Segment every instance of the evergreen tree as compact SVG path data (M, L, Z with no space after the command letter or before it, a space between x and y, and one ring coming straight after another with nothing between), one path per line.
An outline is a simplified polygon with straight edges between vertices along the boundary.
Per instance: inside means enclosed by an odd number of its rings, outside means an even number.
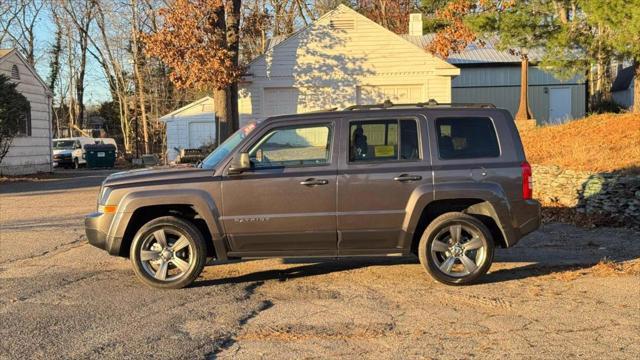
M25 118L30 110L29 103L27 99L22 94L17 91L17 84L11 82L7 76L0 74L0 164L8 152L14 137L19 133L20 127L25 122Z

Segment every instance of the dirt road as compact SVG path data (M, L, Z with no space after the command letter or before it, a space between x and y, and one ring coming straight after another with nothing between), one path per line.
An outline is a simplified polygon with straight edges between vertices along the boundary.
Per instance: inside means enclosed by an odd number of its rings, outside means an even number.
M247 358L433 358L450 359L473 358L638 358L640 354L640 274L632 269L620 270L620 274L606 266L592 266L604 257L637 264L640 253L640 233L619 229L586 230L563 224L547 225L512 249L498 251L496 261L484 283L469 287L446 287L431 280L414 258L323 260L264 260L208 267L194 287L175 291L160 291L144 287L133 276L128 260L112 257L86 243L81 216L94 210L99 184L106 172L68 172L66 178L35 182L0 183L0 358Z

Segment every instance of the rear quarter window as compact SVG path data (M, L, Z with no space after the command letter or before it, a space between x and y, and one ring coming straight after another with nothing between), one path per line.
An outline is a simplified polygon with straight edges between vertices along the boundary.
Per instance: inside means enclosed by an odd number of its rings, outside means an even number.
M487 117L449 117L436 119L436 126L439 154L439 158L448 160L461 159L486 158L496 157L500 157L500 149L493 121Z

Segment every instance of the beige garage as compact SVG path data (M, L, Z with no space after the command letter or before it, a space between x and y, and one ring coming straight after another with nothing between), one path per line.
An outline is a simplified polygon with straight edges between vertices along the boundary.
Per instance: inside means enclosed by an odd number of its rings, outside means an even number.
M412 85L406 85L358 86L357 89L357 104L363 104L380 103L389 100L395 103L412 103L424 101L424 92L423 85L417 84Z
M400 36L391 32L346 6L342 5L303 29L286 38L277 38L272 41L267 52L250 63L241 84L239 109L242 123L251 120L260 120L273 115L307 112L337 107L341 108L357 104L379 103L387 100L404 103L427 101L433 99L442 102L451 102L451 82L453 77L459 74L459 69Z

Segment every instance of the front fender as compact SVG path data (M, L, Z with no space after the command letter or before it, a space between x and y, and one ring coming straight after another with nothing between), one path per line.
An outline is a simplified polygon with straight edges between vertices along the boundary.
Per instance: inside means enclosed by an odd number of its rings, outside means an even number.
M205 220L212 239L217 258L222 260L226 260L226 248L224 245L224 230L219 220L220 216L219 210L210 194L205 191L194 189L181 189L177 190L143 190L131 192L125 195L120 201L114 218L109 229L108 234L108 239L114 239L111 243L111 248L120 247L119 243L124 236L130 220L136 210L149 206L174 205L185 205L193 207L196 212ZM117 249L107 249L110 253ZM119 238L119 242L114 240Z

